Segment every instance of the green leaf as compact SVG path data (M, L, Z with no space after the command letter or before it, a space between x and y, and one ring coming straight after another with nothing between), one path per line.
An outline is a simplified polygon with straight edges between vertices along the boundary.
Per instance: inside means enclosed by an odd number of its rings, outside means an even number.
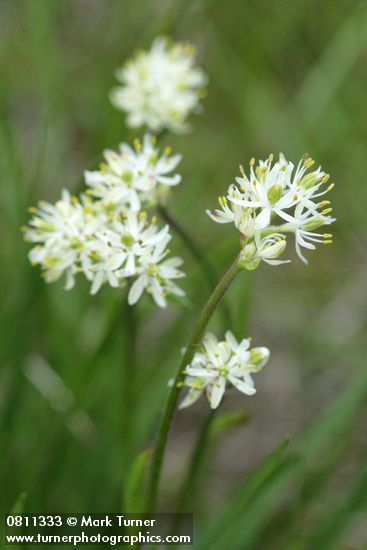
M359 410L365 402L367 391L367 371L364 364L360 371L354 375L351 383L347 389L334 404L323 417L300 441L299 450L306 460L312 460L323 447L325 445L330 445L330 441L335 438L339 438L343 433L348 431L350 426L354 421Z
M21 492L15 500L11 508L9 513L13 515L17 515L23 513L24 508L24 504L27 497L27 493L25 492ZM4 531L5 525L4 520L0 525L0 535L1 539L4 539L5 535ZM22 545L15 544L17 545L13 545L9 546L7 545L5 546L11 548L14 550L20 550L21 546Z
M340 539L349 523L352 521L356 512L365 508L367 504L367 468L365 468L362 473L357 479L349 493L341 500L341 505L334 508L331 514L322 520L322 527L318 535L312 539L312 548L321 548L324 550L333 550L336 546L336 542Z
M294 475L297 471L299 463L299 456L293 456L286 459L276 466L264 482L261 488L253 497L244 511L238 515L237 520L226 534L225 543L223 546L234 549L243 550L248 550L261 547L259 540L263 530L264 526L273 515L275 510L279 508L284 492L284 484L290 481L294 480ZM220 546L214 546L220 550Z
M27 497L27 492L23 492L18 495L11 509L10 514L20 514L23 512L24 506L25 501Z
M229 530L233 529L234 522L243 518L243 513L247 506L251 504L254 498L261 492L274 471L283 463L284 456L289 444L289 440L287 437L269 456L245 482L237 492L233 495L228 504L221 513L217 516L212 524L206 529L204 529L202 536L197 545L197 550L201 550L212 549L214 544L222 538Z
M136 457L131 466L127 481L126 491L124 503L127 510L131 513L137 513L141 511L145 478L147 473L149 460L154 450L150 448L143 451Z
M266 540L272 541L277 533L287 531L290 538L286 546L287 550L304 547L303 535L300 531L299 526L307 509L319 502L321 494L327 490L328 482L346 454L351 447L351 432L359 417L360 412L365 403L367 392L367 372L364 365L354 377L349 386L328 410L308 432L300 438L295 447L300 457L299 472L303 485L301 494L297 494L296 498L290 502L288 508L282 511L282 518L276 518L268 528L266 534ZM283 483L283 492L287 489L286 481Z
M241 412L228 413L220 415L215 417L210 427L210 436L215 437L219 435L224 431L231 428L244 426L250 421L251 417L251 413L248 411L239 411Z

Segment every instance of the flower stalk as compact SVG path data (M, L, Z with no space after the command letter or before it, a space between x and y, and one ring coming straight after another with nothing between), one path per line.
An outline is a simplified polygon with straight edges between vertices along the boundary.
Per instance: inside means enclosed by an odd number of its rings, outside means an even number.
M238 265L238 256L231 265L211 294L200 315L196 322L194 329L181 361L169 393L158 430L158 435L149 476L145 509L146 512L153 512L155 507L160 477L168 435L179 396L185 377L185 368L192 360L198 345L201 340L205 330L215 310L229 287L235 278L240 269Z
M215 271L207 257L202 251L197 244L191 237L186 230L172 215L162 204L157 209L161 216L178 236L200 268L210 291L214 289L216 285ZM223 319L223 326L227 327L231 325L231 314L225 302L221 303L221 312Z
M128 472L134 452L134 440L135 392L137 368L136 359L137 323L135 309L128 304L127 296L126 295L123 307L122 325L123 333L123 353L124 351L122 370L122 398L121 439L122 444L121 448L122 472ZM126 484L127 480L122 477L122 509L124 508Z

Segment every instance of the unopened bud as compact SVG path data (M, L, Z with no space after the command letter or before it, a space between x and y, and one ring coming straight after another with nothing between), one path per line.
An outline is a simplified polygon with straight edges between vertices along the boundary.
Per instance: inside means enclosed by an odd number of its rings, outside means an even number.
M319 228L324 225L325 221L323 218L315 218L307 222L302 225L302 229L308 231L312 231Z
M257 251L255 243L252 242L246 245L245 245L240 254L240 256L237 264L240 269L253 270L257 268L261 260L256 256Z
M260 347L256 348L252 348L250 351L250 363L260 368L266 363L270 355L270 353L268 349L264 347Z
M281 255L284 251L286 247L286 240L282 238L272 243L269 240L269 245L265 246L264 247L261 251L260 256L265 259L272 259L276 258Z
M313 171L303 177L300 182L300 185L306 189L308 189L320 182L320 177L322 177L322 173L321 175L319 171Z

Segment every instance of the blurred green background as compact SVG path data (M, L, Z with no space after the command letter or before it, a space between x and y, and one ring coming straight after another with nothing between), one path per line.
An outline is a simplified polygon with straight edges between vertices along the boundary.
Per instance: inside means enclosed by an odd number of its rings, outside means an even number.
M257 379L258 394L248 399L237 393L227 398L219 414L249 411L250 423L233 422L212 432L195 491L190 490L184 509L195 512L197 526L196 548L367 549L367 368L365 351L367 312L366 274L367 42L367 5L366 1L328 0L199 1L173 0L1 0L0 7L1 114L0 118L1 230L1 356L0 389L1 509L9 512L20 493L27 492L23 511L119 511L121 484L127 473L123 458L124 397L129 391L123 376L127 320L120 294L106 287L93 299L82 280L67 294L62 284L44 285L37 269L30 268L20 229L28 220L27 207L42 199L56 201L63 187L79 192L84 169L94 167L106 147L142 134L126 129L123 115L112 108L106 95L115 84L113 72L136 48L148 47L156 35L165 34L195 43L199 50L200 63L211 78L203 114L192 119L193 133L182 136L165 135L164 142L184 155L180 168L185 180L173 193L170 209L207 253L219 277L239 246L232 227L213 224L204 212L238 175L238 164L281 151L294 163L306 151L329 173L336 185L332 198L337 219L334 244L309 254L310 266L305 266L296 258L290 245L286 252L295 262L276 268L264 265L254 273L242 273L227 296L236 337L252 336L254 345L267 345L272 351L272 359ZM163 312L144 299L135 311L138 323L137 382L135 389L134 451L151 447L159 409L198 309L209 293L200 269L176 236L170 248L185 258L187 300L184 308L174 302ZM167 454L159 510L173 511L199 427L209 413L205 399L176 415ZM289 447L264 460L288 433L292 436ZM209 327L220 336L223 330L219 313Z

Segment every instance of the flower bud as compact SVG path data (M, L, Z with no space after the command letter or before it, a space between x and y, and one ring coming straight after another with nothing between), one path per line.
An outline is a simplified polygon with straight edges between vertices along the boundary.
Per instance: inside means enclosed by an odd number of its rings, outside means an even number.
M313 171L306 175L301 179L300 184L305 189L309 189L318 183L325 174L322 172L317 171Z
M273 240L269 240L269 243L264 245L259 255L264 259L271 259L276 258L281 255L284 251L286 247L286 241L284 238L280 238L274 242Z
M308 231L312 231L319 228L324 225L325 221L325 219L320 217L321 218L315 218L310 220L302 225L302 229Z
M244 210L238 221L235 222L241 234L247 237L253 237L255 232L255 223L254 219L248 210Z
M259 369L261 369L267 361L270 355L270 353L268 349L264 347L259 347L255 348L250 349L250 358L249 362L253 365L257 367Z
M246 245L245 245L240 254L240 256L237 264L240 269L253 270L257 268L260 262L260 258L257 257L257 249L255 244L256 243L252 242Z

